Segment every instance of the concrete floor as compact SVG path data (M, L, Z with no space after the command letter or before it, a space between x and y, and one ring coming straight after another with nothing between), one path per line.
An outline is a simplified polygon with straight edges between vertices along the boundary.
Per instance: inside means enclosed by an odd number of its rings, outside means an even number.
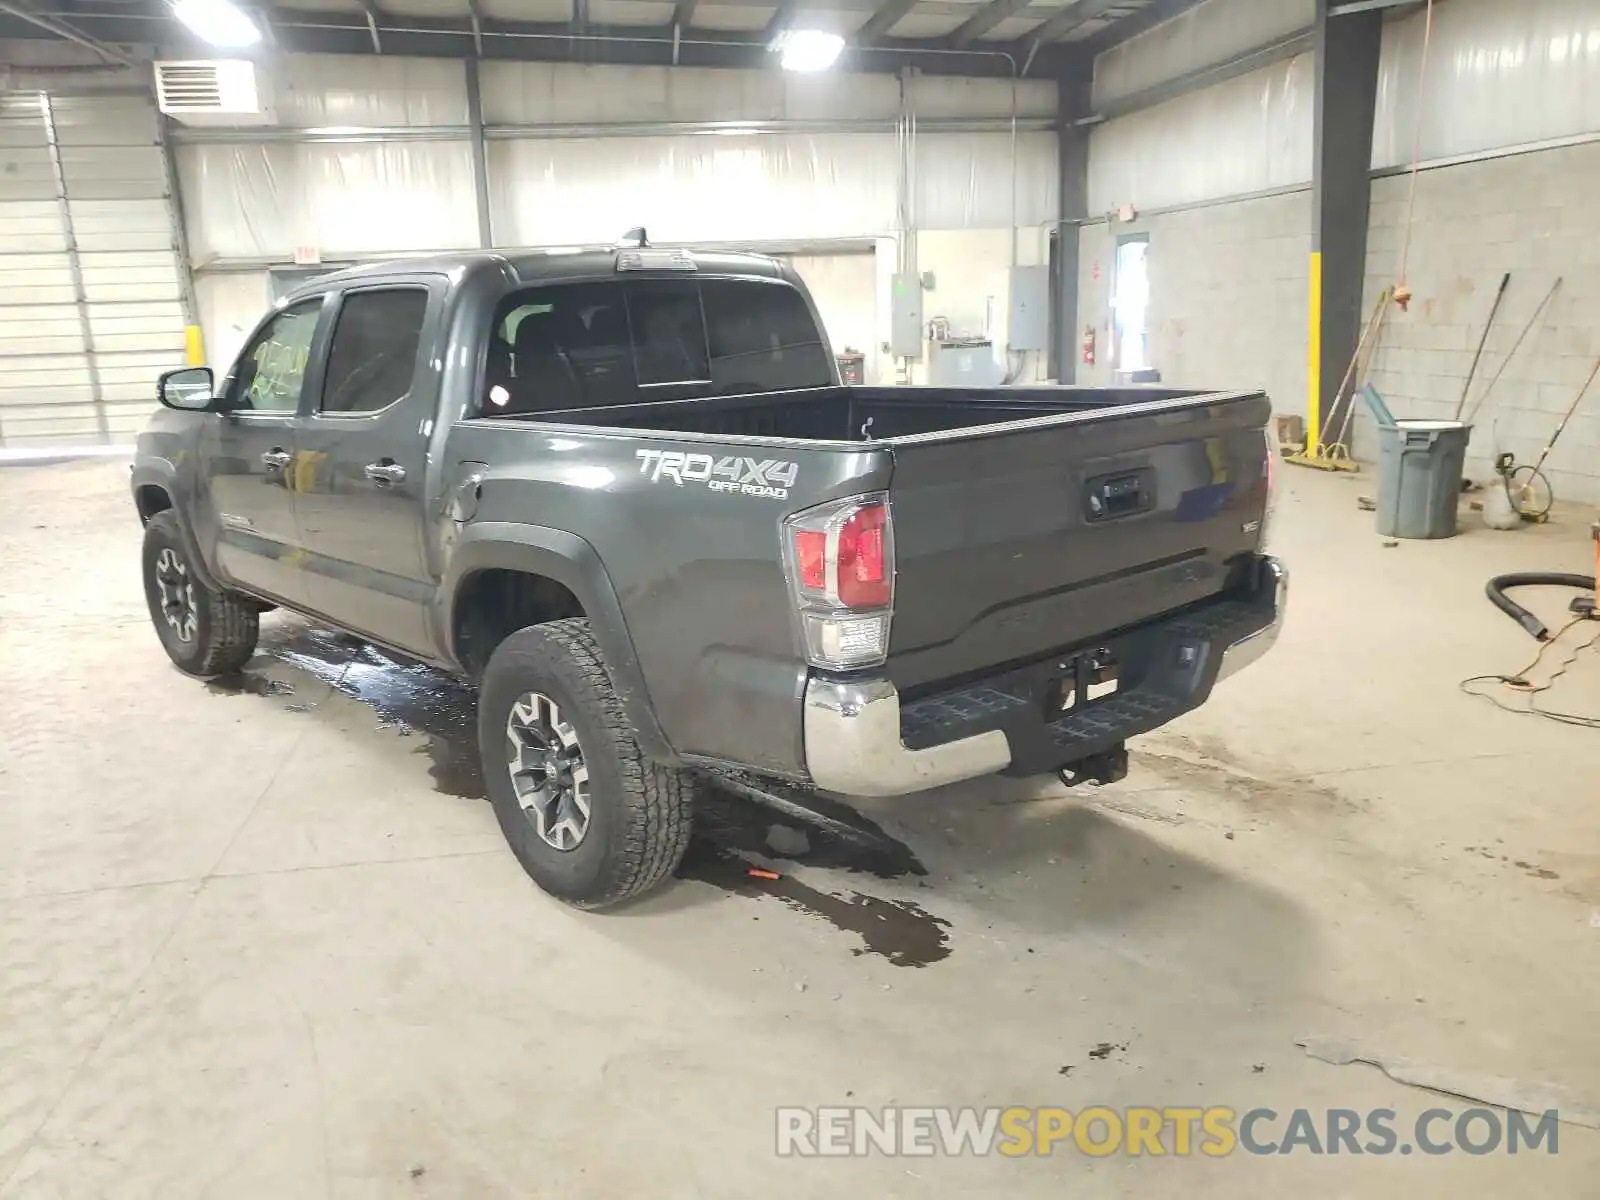
M1502 713L1457 691L1461 676L1520 667L1534 643L1482 599L1484 578L1511 569L1591 570L1584 513L1543 528L1384 548L1354 501L1372 483L1290 471L1272 537L1295 571L1292 619L1276 651L1179 724L1141 742L1130 779L1098 792L994 780L859 808L925 863L928 875L881 879L817 852L777 864L786 896L749 894L712 863L626 911L585 916L539 895L506 851L462 745L470 713L451 687L274 616L244 681L209 688L171 669L147 624L125 466L89 463L0 471L0 689L0 1195L62 1197L674 1197L975 1195L1228 1197L1597 1194L1600 1132L1564 1124L1558 1156L1113 1158L776 1159L773 1107L794 1104L1392 1107L1407 1117L1445 1101L1363 1067L1307 1059L1295 1039L1327 1033L1441 1068L1550 1082L1600 1102L1600 733ZM1547 703L1600 714L1600 647L1580 657ZM868 941L845 926L892 916Z

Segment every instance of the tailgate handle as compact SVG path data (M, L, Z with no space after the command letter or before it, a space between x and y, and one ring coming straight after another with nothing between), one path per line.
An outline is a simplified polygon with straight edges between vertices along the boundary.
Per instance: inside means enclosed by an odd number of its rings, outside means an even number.
M1092 521L1112 519L1144 512L1152 507L1154 490L1150 483L1148 469L1110 476L1104 476L1089 480L1086 485L1086 516Z

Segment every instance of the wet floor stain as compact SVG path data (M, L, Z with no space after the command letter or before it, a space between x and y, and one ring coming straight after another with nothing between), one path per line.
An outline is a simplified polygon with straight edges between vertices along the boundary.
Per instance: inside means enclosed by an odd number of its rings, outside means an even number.
M427 756L430 760L429 773L438 792L469 799L483 799L486 795L480 760L475 741L471 743L455 742L429 734L425 743L417 747L414 753Z
M218 676L206 682L205 687L211 694L228 695L251 694L261 696L294 695L294 687L286 682L249 672L236 672L230 674Z
M711 851L729 851L817 867L869 874L884 879L926 875L927 871L910 848L869 818L845 804L820 796L811 799L816 819L806 822L713 784L703 790L696 818L696 838ZM691 852L680 875L693 874L697 864L713 857Z
M464 682L421 664L409 662L339 633L309 625L282 623L263 633L260 644L261 651L307 673L373 709L383 723L408 730L416 730L455 743L476 743L476 703L474 691Z
M429 773L438 792L469 799L482 799L485 795L477 746L475 693L467 684L432 668L391 657L381 650L332 630L287 621L262 632L260 652L298 669L371 708L379 718L379 728L389 728L406 737L420 731L426 738L414 751L430 760ZM272 689L278 682L247 670L239 675L244 687L219 689L268 695L280 693ZM315 703L301 703L285 707L296 712L312 712Z
M863 943L852 954L881 956L896 966L922 967L950 956L949 924L910 901L888 900L854 891L837 894L816 888L780 872L775 880L750 875L750 870L784 863L873 875L884 880L928 874L914 852L871 820L842 802L816 796L817 820L803 822L790 813L779 813L753 800L713 784L701 791L696 812L694 836L676 877L710 884L736 896L777 898L791 908L860 937Z
M851 954L879 956L898 967L924 967L947 958L952 953L948 923L911 901L886 899L854 891L835 894L811 886L786 874L770 880L749 875L751 864L738 855L704 842L692 845L679 876L708 882L732 894L750 897L773 897L800 913L823 920L842 931L860 936L861 944Z
M861 938L852 954L880 956L896 966L922 967L950 956L949 924L909 900L889 900L856 891L834 893L813 887L779 871L776 880L751 877L751 858L893 879L928 874L911 849L847 803L825 797L807 797L807 814L779 811L714 783L701 790L693 838L677 877L709 883L730 894L749 898L774 897L791 908ZM486 797L477 738L476 694L468 684L434 669L400 659L341 633L289 620L262 631L260 652L307 674L375 711L381 727L406 737L423 734L412 753L425 758L436 791L469 799ZM248 669L206 685L216 694L295 695L294 686ZM302 692L289 710L311 712L317 703Z

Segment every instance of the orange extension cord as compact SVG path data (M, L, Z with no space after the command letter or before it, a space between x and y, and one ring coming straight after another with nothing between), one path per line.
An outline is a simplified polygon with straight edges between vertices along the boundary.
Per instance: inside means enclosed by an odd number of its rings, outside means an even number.
M1407 283L1408 262L1420 159L1420 147L1424 109L1425 85L1429 61L1433 20L1434 0L1428 0L1426 9L1422 50L1419 68L1417 95L1417 107L1406 219L1393 298L1402 311L1406 311L1413 294Z

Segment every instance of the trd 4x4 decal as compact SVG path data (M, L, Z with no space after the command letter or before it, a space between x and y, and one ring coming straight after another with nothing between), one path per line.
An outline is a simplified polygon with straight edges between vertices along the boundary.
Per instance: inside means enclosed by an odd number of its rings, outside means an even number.
M681 487L688 483L703 483L712 491L767 498L787 499L798 473L798 464L790 461L731 456L717 457L700 453L641 449L636 452L641 472L654 483L666 478Z

